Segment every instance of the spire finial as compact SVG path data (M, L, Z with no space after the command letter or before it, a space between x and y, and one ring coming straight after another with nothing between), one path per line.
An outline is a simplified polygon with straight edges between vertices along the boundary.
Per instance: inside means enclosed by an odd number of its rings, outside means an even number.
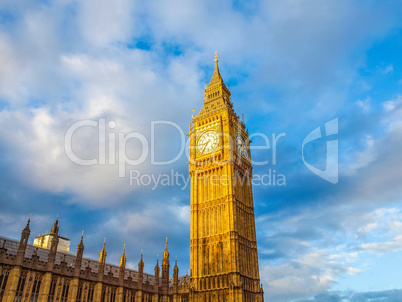
M167 237L166 237L165 252L164 250L163 257L164 261L169 258L168 246Z
M217 51L215 51L215 60L213 60L217 63L218 62L218 58Z
M142 270L144 265L143 258L143 253L142 252L144 251L141 250L141 255L140 260L138 264L140 270Z
M104 237L104 241L102 249L100 253L100 258L99 262L105 264L106 255L107 255L105 247L105 243L106 237Z
M77 254L78 256L78 251L82 249L82 250L84 249L83 240L84 231L82 231L82 234L81 239L77 247Z
M123 252L121 257L120 260L120 267L125 267L126 262L125 249L125 243L124 245Z

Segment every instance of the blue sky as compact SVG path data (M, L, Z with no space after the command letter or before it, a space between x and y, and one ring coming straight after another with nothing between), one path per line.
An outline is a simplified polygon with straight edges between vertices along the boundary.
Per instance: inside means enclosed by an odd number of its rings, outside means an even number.
M276 135L285 134L277 143L276 165L272 161L272 149L254 149L251 154L255 161L269 161L265 165L254 165L254 175L267 175L270 171L285 176L286 186L256 184L253 188L261 275L266 301L400 301L402 296L402 273L396 269L402 261L402 92L402 5L400 1L303 1L152 1L104 0L16 1L3 0L0 4L0 225L1 235L17 238L32 212L32 235L48 231L58 213L61 234L71 238L73 251L80 240L81 230L85 230L85 256L97 259L105 236L109 262L117 264L125 243L129 267L135 268L144 249L145 271L152 272L158 254L163 253L165 236L169 238L170 256L177 255L181 276L189 270L189 188L182 183L170 186L130 185L129 170L154 176L176 173L187 177L188 166L185 154L168 165L153 165L150 156L139 166L127 166L125 177L118 178L118 165L110 163L84 166L72 162L65 152L65 135L71 125L82 120L115 122L115 128L106 127L107 134L140 133L151 142L151 121L171 121L187 133L194 106L197 113L202 107L204 82L210 80L214 68L213 55L218 50L220 71L231 90L234 106L238 115L244 115L250 134ZM312 173L302 161L302 142L309 132L338 117L339 171L339 181L334 185ZM166 124L155 128L154 145L156 161L166 161L178 154L182 143L179 130ZM84 159L98 158L98 128L85 126L74 134L72 150ZM304 157L310 163L324 170L327 138L306 145ZM138 158L143 150L137 140L130 140L123 151L131 158ZM255 136L254 146L264 145L261 137ZM118 159L124 154L120 150L109 153Z

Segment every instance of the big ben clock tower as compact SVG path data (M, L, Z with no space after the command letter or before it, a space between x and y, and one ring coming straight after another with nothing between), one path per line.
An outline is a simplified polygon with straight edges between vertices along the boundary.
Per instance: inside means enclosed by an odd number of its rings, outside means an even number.
M209 85L205 88L204 105L199 114L193 118L190 128L190 151L189 172L191 176L191 285L190 300L196 302L226 301L247 302L263 301L263 292L260 284L252 188L251 184L252 174L248 132L245 125L235 113L231 99L231 94L221 78L218 66L218 57L215 53L215 69Z

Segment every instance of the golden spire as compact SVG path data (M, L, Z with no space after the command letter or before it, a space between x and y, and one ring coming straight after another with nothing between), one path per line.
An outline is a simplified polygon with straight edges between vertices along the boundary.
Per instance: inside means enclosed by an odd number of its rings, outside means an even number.
M143 272L144 263L143 260L143 250L141 250L141 258L138 264L138 268L141 275Z
M120 267L125 267L126 262L125 249L125 245L124 243L123 253L120 259Z
M100 257L99 262L105 264L106 256L107 254L105 248L105 242L106 238L104 238L103 248L102 249L100 253Z
M141 255L140 262L138 263L144 264L143 259L143 250L141 250Z
M225 84L222 78L219 70L218 61L218 56L216 51L215 53L215 60L214 58L215 63L215 67L213 75L210 82L206 88L206 89L214 86L221 85L226 92L230 95L230 93Z
M168 246L167 248L168 245L167 238L166 236L165 250L163 254L163 258L165 259L169 258Z
M217 85L217 84L221 84L223 81L219 71L218 62L218 56L216 51L215 54L215 60L214 58L215 63L215 67L213 75L210 82L207 87L211 87Z
M83 240L84 231L83 229L81 239L79 245L77 247L77 252L82 249L82 250L84 249Z

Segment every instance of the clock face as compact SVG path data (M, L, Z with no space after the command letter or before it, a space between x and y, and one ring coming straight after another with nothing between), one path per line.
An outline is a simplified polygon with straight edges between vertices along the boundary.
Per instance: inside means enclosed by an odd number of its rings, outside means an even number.
M237 148L239 152L243 157L247 158L247 147L245 142L243 138L240 133L237 133L236 136L236 142Z
M203 154L209 153L215 150L219 143L219 136L217 132L215 131L208 131L204 133L203 133L198 141L197 146L198 151Z

